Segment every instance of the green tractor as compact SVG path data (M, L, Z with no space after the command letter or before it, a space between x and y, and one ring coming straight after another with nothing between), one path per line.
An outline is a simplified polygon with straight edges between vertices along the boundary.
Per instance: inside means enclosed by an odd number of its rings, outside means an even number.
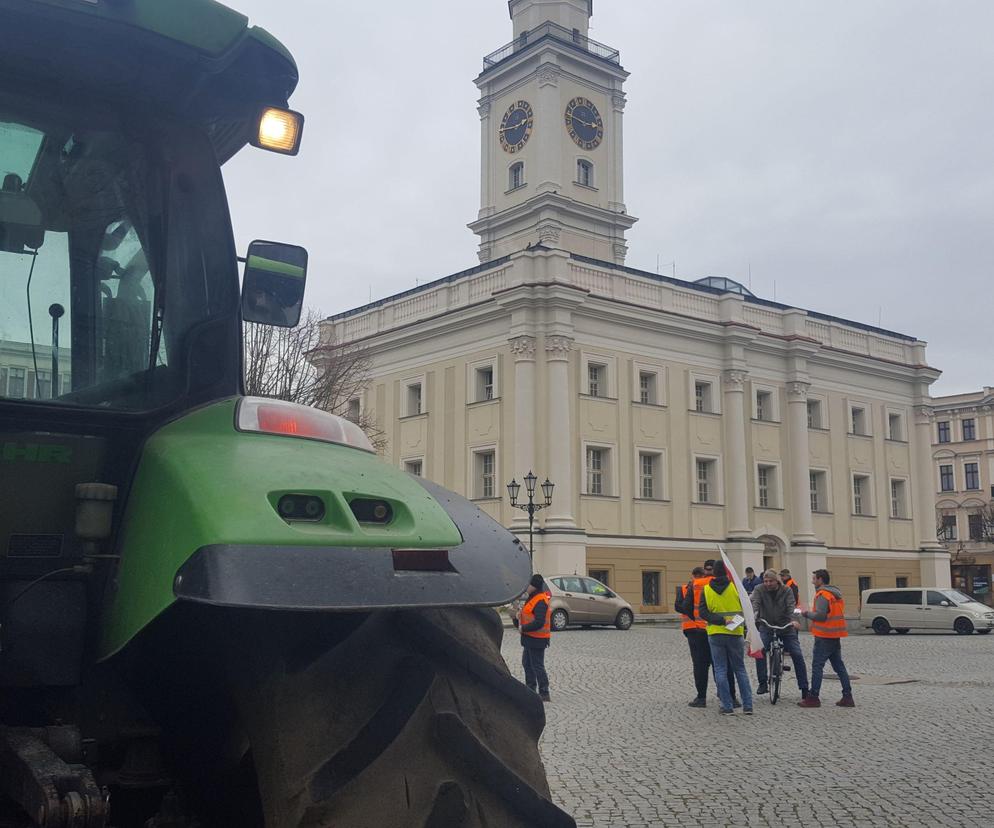
M247 144L290 155L298 150L304 119L286 107L298 77L292 56L273 37L212 0L0 0L0 826L186 828L216 826L559 826L574 822L553 804L536 744L545 722L541 701L511 676L499 653L503 627L492 608L520 594L531 572L527 552L515 538L466 500L381 462L358 427L330 414L283 402L242 396L242 321L290 326L300 318L307 252L291 245L255 241L248 251L241 285L220 166Z

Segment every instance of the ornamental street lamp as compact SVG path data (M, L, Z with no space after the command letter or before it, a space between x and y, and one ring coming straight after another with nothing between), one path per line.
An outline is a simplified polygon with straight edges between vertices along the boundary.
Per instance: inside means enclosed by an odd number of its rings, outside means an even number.
M537 478L530 469L524 480L528 499L527 503L518 503L517 499L521 486L514 478L507 486L511 506L525 511L528 515L529 542L528 547L530 560L533 560L533 530L534 514L542 509L551 505L554 487L555 484L546 479L540 486L545 502L541 503L534 502Z

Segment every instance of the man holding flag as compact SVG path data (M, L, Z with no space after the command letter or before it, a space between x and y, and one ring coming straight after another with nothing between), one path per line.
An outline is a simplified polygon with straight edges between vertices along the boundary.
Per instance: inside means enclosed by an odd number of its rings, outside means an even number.
M714 579L702 589L697 614L707 622L706 632L711 650L717 688L721 705L720 714L727 715L735 713L728 683L728 670L734 673L743 704L743 712L747 715L753 714L753 701L748 675L745 668L743 650L743 640L747 616L754 632L755 624L748 599L743 601L741 597L747 595L740 583L736 586L729 578L728 561L722 549L722 561L716 561L713 569ZM756 649L761 651L761 643ZM756 630L757 644L759 638Z

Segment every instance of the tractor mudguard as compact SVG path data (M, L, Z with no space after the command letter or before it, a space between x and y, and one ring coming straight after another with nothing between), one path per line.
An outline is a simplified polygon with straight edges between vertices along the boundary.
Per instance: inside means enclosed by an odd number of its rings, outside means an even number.
M393 467L361 449L298 437L239 431L235 424L237 399L229 399L198 409L163 427L146 441L124 511L118 545L120 564L102 630L100 658L109 658L176 600L279 610L352 611L392 608L499 605L521 593L532 569L526 551L514 536L467 500ZM286 521L277 510L279 499L288 493L320 497L326 510L318 521ZM393 512L388 525L359 522L349 504L358 497L386 501Z

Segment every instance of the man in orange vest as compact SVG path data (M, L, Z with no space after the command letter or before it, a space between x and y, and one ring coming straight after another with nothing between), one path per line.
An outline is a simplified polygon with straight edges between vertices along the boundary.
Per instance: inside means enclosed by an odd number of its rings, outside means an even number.
M794 598L795 606L800 606L799 597L799 588L796 582L792 577L790 572L787 568L780 571L780 579L783 584L792 591Z
M527 588L528 599L518 614L519 627L522 649L522 664L525 675L525 683L532 690L537 691L543 702L550 702L549 681L544 662L545 652L550 643L551 635L551 616L550 607L551 595L542 575L536 573L532 577Z
M681 606L690 610L681 614L681 626L688 643L693 665L694 680L697 694L696 698L689 703L690 707L701 708L706 707L706 700L709 676L711 669L711 656L706 631L706 621L697 617L696 610L702 588L709 580L705 575L704 567L699 566L692 569L692 581L680 587Z
M847 628L844 613L845 608L841 592L838 588L830 585L830 574L825 568L813 571L812 583L815 588L814 609L801 614L811 621L810 630L815 638L812 663L811 686L808 696L797 704L803 708L816 708L821 706L819 695L826 661L830 662L841 683L842 697L836 704L841 707L854 707L851 682L841 654L841 639L847 636Z

